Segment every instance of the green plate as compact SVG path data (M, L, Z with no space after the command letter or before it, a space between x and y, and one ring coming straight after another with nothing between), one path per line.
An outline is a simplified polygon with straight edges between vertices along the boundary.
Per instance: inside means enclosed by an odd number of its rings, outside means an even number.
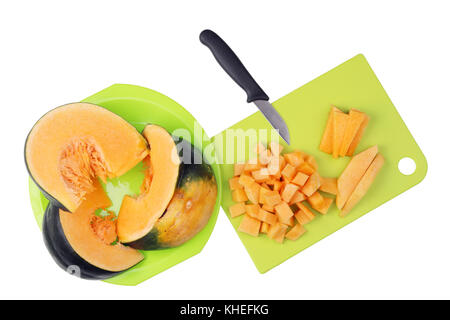
M348 61L280 99L273 104L287 123L290 131L291 143L289 147L285 146L285 151L300 149L316 157L321 175L325 177L338 177L349 161L349 157L333 159L330 155L320 152L318 148L327 119L331 103L345 110L355 108L367 113L372 118L357 151L361 151L377 143L381 153L386 158L386 163L367 194L355 208L344 218L339 217L335 204L326 216L318 215L313 221L306 225L307 232L296 241L286 240L282 245L262 235L255 237L237 232L258 270L263 273L276 266L291 257L417 184L425 177L427 170L426 159L363 55L358 55ZM233 204L227 181L233 174L233 165L222 165L223 187L223 206L234 228L238 228L242 217L230 219L228 208ZM270 129L269 124L259 111L229 129ZM226 131L214 137L219 159L223 159L237 148L226 142ZM411 175L403 175L398 168L398 161L405 157L413 158L417 170ZM236 157L231 157L235 161L242 161ZM219 141L224 141L222 148Z
M138 86L116 84L85 99L83 101L99 105L119 115L132 124L139 131L143 130L144 126L148 123L160 125L172 133L177 130L186 129L193 138L191 142L201 150L205 150L211 143L203 130L190 113L174 101L158 92ZM212 166L218 186L218 195L213 214L205 228L193 238L184 244L175 248L151 251L142 251L145 257L141 263L115 277L106 280L106 282L123 285L136 285L165 270L191 257L200 252L208 240L214 227L220 207L221 195L221 173L211 144L205 156ZM121 177L109 180L104 187L113 204L111 210L118 212L124 194L134 195L139 193L139 189L144 177L142 163L141 163ZM41 228L43 215L48 202L30 178L29 188L32 207L35 217Z

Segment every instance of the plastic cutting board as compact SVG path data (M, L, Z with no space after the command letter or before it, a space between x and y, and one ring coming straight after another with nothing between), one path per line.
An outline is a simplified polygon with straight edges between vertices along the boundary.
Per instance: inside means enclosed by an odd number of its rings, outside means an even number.
M427 164L425 157L363 55L358 55L278 100L272 103L287 123L291 137L291 146L285 146L284 152L299 149L316 157L319 165L319 173L325 177L338 177L349 161L349 157L334 159L329 155L321 152L318 148L327 119L331 103L345 111L355 108L368 114L371 120L356 153L376 144L387 161L369 191L356 207L344 218L339 217L337 208L334 204L326 216L317 214L315 219L306 225L307 232L296 241L285 240L282 245L261 234L257 237L237 232L258 270L262 273L267 271L348 224L419 183L426 176ZM227 180L233 176L233 164L221 165L222 174L223 196L222 206L236 231L243 217L230 218L228 207L233 204ZM270 129L269 125L261 113L258 112L234 125L229 129ZM403 175L398 168L399 160L406 157L413 159L416 165L416 171L410 175ZM219 156L225 158L233 146L218 148ZM225 131L215 137L216 149L219 136L226 140ZM246 159L233 159L239 161Z

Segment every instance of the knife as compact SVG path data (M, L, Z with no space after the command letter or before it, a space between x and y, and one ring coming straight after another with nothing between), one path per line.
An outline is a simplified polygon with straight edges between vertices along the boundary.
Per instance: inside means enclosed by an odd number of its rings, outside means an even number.
M285 122L269 101L269 97L267 95L257 83L250 74L240 60L228 45L214 32L210 30L205 30L200 33L200 42L209 48L217 61L220 65L227 73L247 94L247 103L253 102L259 109L272 126L277 130L279 134L288 145L290 144L289 130Z

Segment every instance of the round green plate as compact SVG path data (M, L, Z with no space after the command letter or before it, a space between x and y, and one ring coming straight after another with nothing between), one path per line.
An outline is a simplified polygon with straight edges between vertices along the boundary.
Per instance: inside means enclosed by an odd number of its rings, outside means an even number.
M160 93L146 88L131 85L115 84L83 100L103 107L119 115L141 131L147 123L160 125L170 132L179 129L186 129L192 137L192 143L203 151L211 142L201 127L190 113L174 101ZM221 201L222 187L220 168L213 156L205 155L212 166L217 181L218 195L213 214L205 228L193 238L181 246L169 249L150 251L142 251L146 258L137 265L119 275L104 281L111 283L123 285L136 285L165 270L191 257L200 252L208 240L216 222ZM109 180L104 186L113 204L111 208L114 212L118 212L124 194L134 195L139 193L139 188L144 176L142 163L134 168L121 177ZM32 208L38 224L41 228L43 216L48 202L30 178L29 189Z

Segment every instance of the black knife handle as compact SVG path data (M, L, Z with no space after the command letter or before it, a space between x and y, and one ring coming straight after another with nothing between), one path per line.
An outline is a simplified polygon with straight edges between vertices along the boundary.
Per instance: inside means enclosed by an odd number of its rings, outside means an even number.
M270 99L253 78L247 70L240 60L232 50L217 34L210 30L203 30L200 35L200 42L209 48L217 61L220 65L227 73L247 94L247 102L252 102L256 100L268 100Z

